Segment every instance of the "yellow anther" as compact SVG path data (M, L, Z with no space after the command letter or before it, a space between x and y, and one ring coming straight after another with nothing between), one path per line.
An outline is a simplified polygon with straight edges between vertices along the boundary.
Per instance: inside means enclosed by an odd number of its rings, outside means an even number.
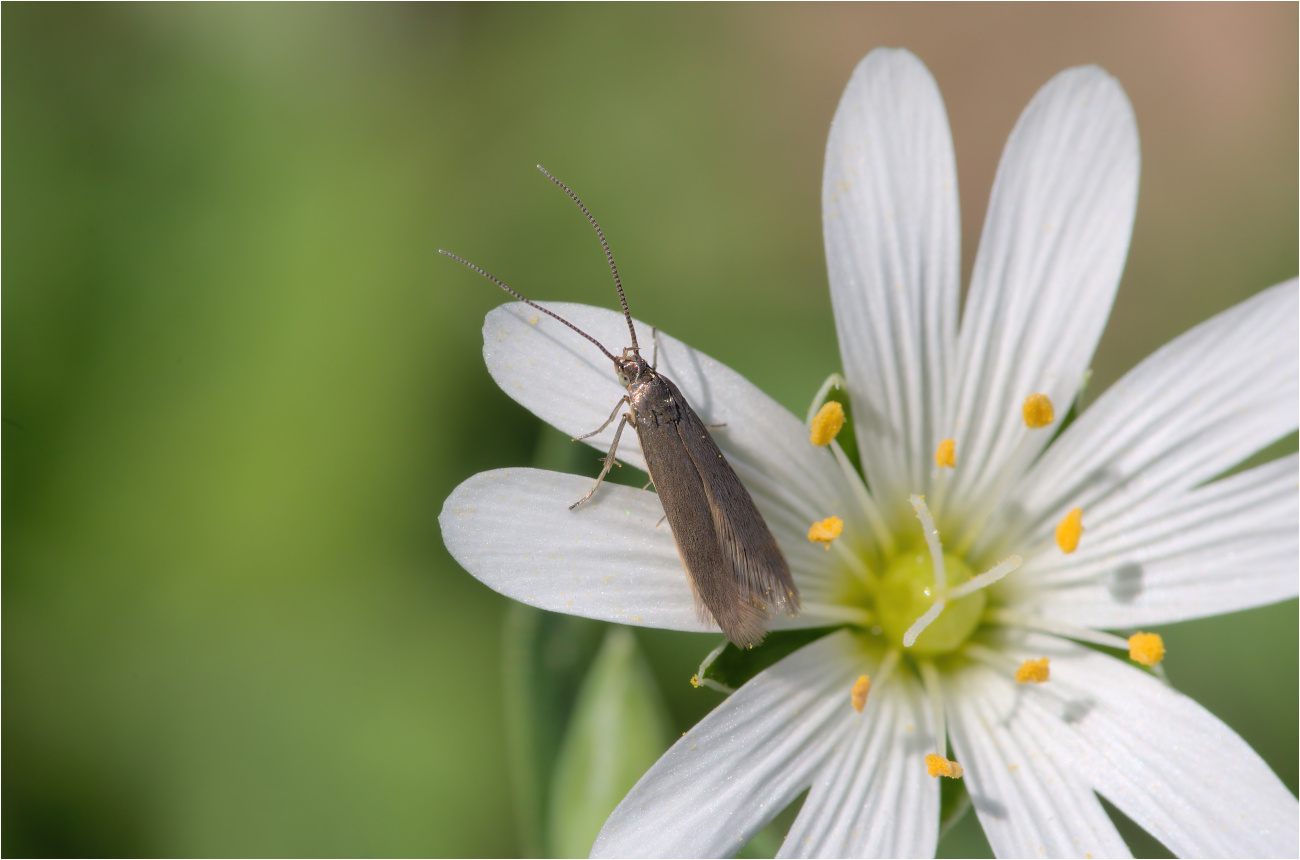
M1023 418L1026 425L1032 429L1038 429L1050 425L1054 419L1054 407L1050 399L1045 395L1038 392L1029 396L1025 401L1023 407Z
M1030 683L1043 683L1050 679L1049 661L1048 657L1024 661L1015 674L1015 680L1021 684Z
M1160 662L1166 654L1162 639L1159 634L1138 632L1128 639L1130 659L1146 666L1153 666Z
M1056 527L1055 537L1058 547L1066 554L1072 553L1077 549L1079 541L1084 529L1082 525L1082 508L1072 508L1061 520Z
M828 445L838 434L843 427L846 419L843 407L838 401L826 401L819 410L812 422L810 430L810 440L813 445L821 447Z
M961 777L964 771L961 765L954 761L949 760L937 754L932 753L925 756L926 766L931 777L943 776L956 779Z
M825 548L829 551L831 543L843 532L843 520L836 516L831 516L823 520L815 523L809 528L808 539L813 542L824 544Z
M955 449L955 439L948 438L940 442L935 453L935 458L936 466L942 468L954 468L956 464Z
M869 676L865 675L860 675L851 690L851 701L853 708L859 713L863 712L871 686Z

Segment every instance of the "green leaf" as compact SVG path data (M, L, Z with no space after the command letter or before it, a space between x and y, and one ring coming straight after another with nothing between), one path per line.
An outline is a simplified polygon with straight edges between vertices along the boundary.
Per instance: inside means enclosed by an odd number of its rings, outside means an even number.
M940 778L941 798L941 810L939 840L942 841L952 828L959 823L971 808L971 799L965 785L964 779L956 779Z
M741 649L728 641L712 662L706 661L698 678L702 681L709 680L732 690L737 689L760 672L802 647L840 628L828 627L809 629L771 632L757 647Z
M556 758L577 699L578 690L602 642L607 625L599 621L551 613L511 601L506 612L503 642L503 668L510 771L521 851L526 856L542 856L545 846L544 823L547 819L547 798L553 779ZM590 458L590 450L549 425L539 424L533 466L556 471L579 472Z
M630 628L611 627L582 687L555 766L546 837L550 856L561 857L587 856L605 820L641 776L671 744L670 723L655 680Z
M574 708L582 681L597 652L607 624L597 621L547 612L513 601L507 609L503 647L506 721L510 753L511 774L522 853L526 856L542 856L544 848L543 824L546 819L547 796L553 777L556 759Z

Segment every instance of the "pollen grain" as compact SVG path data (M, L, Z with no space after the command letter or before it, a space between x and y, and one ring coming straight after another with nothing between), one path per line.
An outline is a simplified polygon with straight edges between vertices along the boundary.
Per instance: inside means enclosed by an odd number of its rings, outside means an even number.
M1031 429L1039 429L1049 425L1055 420L1054 407L1049 397L1045 394L1035 393L1026 398L1022 410L1024 423Z
M862 713L867 700L871 685L869 676L864 674L859 676L852 688L851 693L851 703L856 712Z
M1015 676L1017 683L1024 684L1029 682L1040 684L1048 681L1050 676L1049 658L1043 658L1025 660L1016 671Z
M821 521L813 523L808 532L808 539L815 543L821 543L829 551L832 542L839 537L843 530L843 520L836 516L831 516Z
M814 446L823 447L829 444L838 434L845 424L846 418L843 406L838 401L826 401L813 419L810 430L810 441Z
M1055 539L1058 546L1064 553L1069 554L1074 552L1077 548L1084 529L1082 523L1082 509L1077 507L1072 509L1061 519L1056 528Z
M962 766L956 762L947 759L940 755L931 753L926 755L925 761L930 777L936 777L943 776L955 779L960 778L964 772Z
M1145 666L1153 666L1161 662L1165 654L1165 649L1162 639L1159 634L1138 632L1128 638L1130 659Z

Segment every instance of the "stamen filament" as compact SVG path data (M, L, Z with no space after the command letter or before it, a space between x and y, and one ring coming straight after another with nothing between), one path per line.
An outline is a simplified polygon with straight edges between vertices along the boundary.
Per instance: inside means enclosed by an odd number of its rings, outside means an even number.
M876 679L874 683L874 688L878 691L882 688L893 672L901 656L901 651L895 648L889 650L879 666L877 670Z
M877 585L877 579L860 556L849 547L845 541L836 541L831 546L857 577L868 589L874 590Z
M698 671L690 680L692 685L697 688L702 686L728 694L736 692L733 688L705 676L707 670L720 655L729 643L724 641L706 656L700 665Z
M941 757L947 759L946 722L940 676L932 661L923 660L918 663L919 672L932 710L935 729L935 748Z
M840 604L826 603L821 603L804 598L801 602L801 613L806 616L811 613L819 614L833 621L847 623L868 629L877 622L872 613L860 607Z
M1009 626L1026 628L1054 634L1078 641L1090 643L1127 652L1129 647L1127 640L1111 634L1002 608L988 610L985 615L986 619L992 622Z
M829 447L846 478L861 508L869 526L882 552L887 556L893 555L896 549L892 533L878 507L870 495L860 475L849 460L838 442L833 440Z

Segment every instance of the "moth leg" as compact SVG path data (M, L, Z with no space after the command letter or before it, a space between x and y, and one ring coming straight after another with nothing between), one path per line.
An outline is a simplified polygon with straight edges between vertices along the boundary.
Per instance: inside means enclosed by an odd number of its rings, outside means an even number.
M568 507L571 511L589 499L599 487L606 475L615 463L615 455L623 429L629 422L634 420L630 412L624 414L617 428L612 445L608 454L604 459L604 466L592 489L581 499ZM614 420L612 415L610 421Z
M616 404L608 419L602 425L592 432L576 437L571 441L579 441L598 434L611 424L616 417L623 403L630 403L629 397L625 394Z
M655 528L657 529L659 526L663 524L667 517L666 513L656 524Z
M647 482L642 488L642 492L643 492L648 489L653 484L653 480L649 481L647 481Z

